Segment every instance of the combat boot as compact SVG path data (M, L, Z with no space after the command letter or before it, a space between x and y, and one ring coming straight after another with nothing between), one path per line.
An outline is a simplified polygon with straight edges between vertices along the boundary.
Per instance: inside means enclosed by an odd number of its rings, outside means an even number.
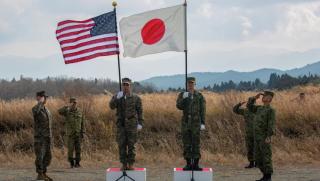
M266 175L264 173L263 176L261 179L255 181L265 181Z
M39 180L46 181L48 180L43 173L38 173L38 175L36 179L37 180L38 180L41 181Z
M81 167L80 162L81 161L76 161L75 166L75 168L80 168Z
M265 177L264 181L272 181L271 174L266 174Z
M244 168L249 169L257 167L255 166L255 162L254 161L250 161L249 165Z
M196 171L202 171L203 170L199 165L199 158L195 159L194 160L194 165L193 170Z
M126 169L129 170L134 170L133 164L129 164L128 168Z
M47 175L46 174L45 172L44 175L46 179L46 181L52 181L54 180Z
M122 168L121 166L120 170L123 171L127 170L127 164L122 164Z
M186 165L183 169L184 171L188 171L192 170L191 165L191 159L186 159Z
M71 161L70 162L70 168L74 168L75 166L75 164L73 160Z

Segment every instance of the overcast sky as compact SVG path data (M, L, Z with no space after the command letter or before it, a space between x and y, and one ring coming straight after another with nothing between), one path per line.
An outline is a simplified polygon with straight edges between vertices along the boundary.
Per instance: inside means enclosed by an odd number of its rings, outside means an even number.
M208 71L221 72L229 70L248 71L264 68L270 68L289 69L320 61L320 0L190 0L188 8L189 54L190 72L199 72ZM55 30L58 22L67 19L82 20L87 19L112 10L111 0L0 0L0 78L7 78L18 77L22 74L28 77L65 76L91 78L95 77L117 79L117 62L115 56L97 58L93 60L76 64L65 65L60 50L59 45L55 37ZM122 75L131 77L136 80L142 80L153 76L179 74L184 73L184 53L168 52L134 59L128 58L122 58ZM118 0L118 18L154 9L181 4L183 0Z

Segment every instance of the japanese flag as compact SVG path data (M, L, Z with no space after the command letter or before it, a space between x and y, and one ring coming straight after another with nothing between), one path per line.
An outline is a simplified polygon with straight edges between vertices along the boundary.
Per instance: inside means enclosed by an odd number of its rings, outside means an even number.
M120 24L120 28L122 40L124 48L124 57L137 57L149 54L153 54L162 52L171 51L183 52L186 48L186 35L185 14L186 14L184 5L179 5L177 6L155 10L131 16L121 19Z

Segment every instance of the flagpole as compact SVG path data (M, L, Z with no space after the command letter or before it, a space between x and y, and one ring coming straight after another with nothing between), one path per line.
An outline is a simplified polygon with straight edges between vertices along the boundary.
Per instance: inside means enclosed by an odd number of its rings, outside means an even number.
M119 88L120 92L122 90L121 81L121 73L120 58L120 49L118 53L117 52L118 67L119 84ZM117 3L118 2L114 1L113 0L112 5L114 8L115 15L116 19L115 21L116 33L118 39L118 33L117 22L117 18L116 9Z
M184 50L185 54L185 88L187 92L187 86L188 70L188 53L187 38L187 0L185 0L184 5L185 11L183 12L185 12L184 16L185 14L184 18L185 16L184 22L185 20L185 52Z

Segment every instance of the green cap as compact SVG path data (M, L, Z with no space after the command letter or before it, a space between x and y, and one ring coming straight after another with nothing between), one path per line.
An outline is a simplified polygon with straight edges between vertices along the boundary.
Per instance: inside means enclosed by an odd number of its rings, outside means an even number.
M270 91L264 91L264 96L270 96L274 97L274 92Z
M76 98L72 97L70 99L70 103L72 103L77 102Z
M123 84L131 84L132 83L131 79L127 78L123 78L122 81Z
M188 77L187 80L187 82L190 82L195 83L196 81L195 77Z
M36 96L43 97L49 97L47 96L45 91L40 91L36 93Z

